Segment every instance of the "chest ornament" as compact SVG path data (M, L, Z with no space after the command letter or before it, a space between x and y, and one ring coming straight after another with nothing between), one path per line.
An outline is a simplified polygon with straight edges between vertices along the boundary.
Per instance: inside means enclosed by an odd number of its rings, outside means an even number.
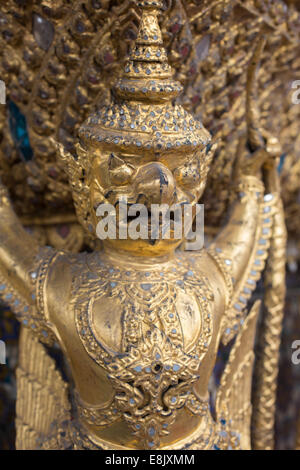
M207 412L208 404L200 401L193 393L193 386L199 378L199 367L209 347L212 333L211 303L212 297L206 287L204 296L204 287L188 276L183 276L184 281L178 285L172 280L162 280L152 273L147 282L124 282L122 274L110 278L109 282L103 275L102 280L87 278L76 291L76 302L75 309L77 330L82 343L87 352L97 364L107 371L107 376L113 386L115 392L113 400L107 409L99 409L99 417L96 409L88 411L81 406L81 415L92 423L100 426L121 418L125 420L136 437L145 449L158 448L163 437L168 435L179 411L184 408L194 415L200 415ZM94 330L91 319L94 300L100 296L116 297L124 308L122 325L123 331L123 345L118 353L111 351L101 343ZM202 328L199 335L190 348L184 348L184 335L182 331L179 312L176 311L176 299L182 289L186 295L194 295L196 289ZM89 300L82 293L86 291L86 281L91 296ZM141 327L146 323L147 328Z

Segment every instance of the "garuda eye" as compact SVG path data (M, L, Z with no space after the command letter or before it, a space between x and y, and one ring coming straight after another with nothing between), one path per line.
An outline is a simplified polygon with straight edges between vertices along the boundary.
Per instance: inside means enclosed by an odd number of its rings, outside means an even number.
M108 165L109 169L109 174L110 180L113 185L125 185L129 183L134 172L134 169L129 165L121 158L112 153L109 159Z

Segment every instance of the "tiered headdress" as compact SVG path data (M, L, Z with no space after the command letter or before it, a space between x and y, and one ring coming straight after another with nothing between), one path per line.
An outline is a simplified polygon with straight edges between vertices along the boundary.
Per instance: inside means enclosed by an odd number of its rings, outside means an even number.
M168 62L166 51L163 45L162 34L158 22L158 14L163 2L159 0L151 1L144 0L136 2L143 10L142 17L137 38L132 48L129 59L126 64L122 75L113 90L114 100L112 104L102 108L95 114L89 117L80 129L79 134L82 142L87 145L98 146L112 145L127 151L133 151L141 149L160 153L164 151L192 153L195 149L204 147L210 143L210 136L201 123L196 120L181 106L174 104L174 100L182 90L181 84L173 79L173 71Z

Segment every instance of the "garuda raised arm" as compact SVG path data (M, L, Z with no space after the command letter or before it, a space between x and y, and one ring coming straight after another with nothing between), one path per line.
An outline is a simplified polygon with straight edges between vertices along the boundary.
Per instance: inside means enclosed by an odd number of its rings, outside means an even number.
M264 267L272 231L278 188L267 194L261 177L261 168L268 164L265 174L274 174L275 159L268 151L256 149L248 160L239 163L233 189L232 207L228 222L208 250L188 251L176 250L184 239L158 237L154 239L106 238L101 251L76 255L38 247L21 226L13 211L5 191L1 187L0 294L27 329L22 345L31 357L21 356L17 412L17 448L134 449L207 449L250 448L250 397L254 339L258 304L246 318L246 306ZM207 175L214 150L210 136L204 126L173 101L181 91L181 85L173 80L173 73L168 63L157 18L162 1L138 1L143 10L138 36L122 75L114 88L113 103L90 116L80 129L76 155L71 155L60 147L60 157L68 173L78 217L90 235L96 237L100 206L106 202L117 208L125 196L129 205L142 204L150 213L152 203L195 207L205 188ZM218 392L216 418L211 415L208 388L221 338L225 343L236 336L236 340ZM70 380L65 384L41 345L33 338L32 333L47 344L58 343L66 359ZM70 401L60 402L59 386L64 395L68 386ZM33 380L48 386L34 389ZM147 233L151 234L150 215L147 221ZM44 406L47 395L51 406Z

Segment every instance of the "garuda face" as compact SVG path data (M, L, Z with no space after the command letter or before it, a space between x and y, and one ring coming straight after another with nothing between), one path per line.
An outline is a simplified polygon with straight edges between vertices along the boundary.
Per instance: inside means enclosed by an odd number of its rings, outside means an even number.
M179 217L184 218L184 206L190 210L193 216L188 220L189 227L186 226L186 219L181 221L185 231L190 231L195 213L195 207L205 188L207 173L204 168L202 151L196 151L188 156L186 154L143 152L143 154L123 152L116 148L112 151L103 151L94 159L89 186L90 190L90 200L93 216L93 224L95 228L100 220L97 214L100 204L109 203L116 209L117 227L122 223L119 210L120 204L126 200L128 213L127 223L135 222L141 215L141 211L133 210L133 204L136 209L147 210L147 216L140 220L144 230L148 234L147 239L132 240L128 239L124 240L120 239L118 230L116 239L105 240L111 245L122 250L137 252L141 250L144 255L162 254L175 248L184 240L184 230L181 239L174 235L174 224L175 212L171 215L169 236L165 236L165 222L160 216L159 225L159 233L154 237L151 222L154 210L164 207L168 209L176 208Z

